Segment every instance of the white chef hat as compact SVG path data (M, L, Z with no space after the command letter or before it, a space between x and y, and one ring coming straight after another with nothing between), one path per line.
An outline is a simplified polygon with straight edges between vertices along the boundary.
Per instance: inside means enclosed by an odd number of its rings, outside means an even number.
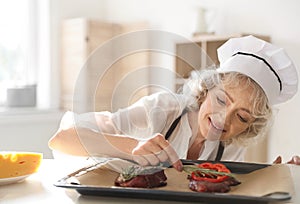
M216 70L221 73L234 72L238 72L248 76L258 83L264 91L271 105L282 103L290 99L296 94L298 86L298 77L295 65L282 48L277 47L269 43L250 35L245 37L233 38L224 43L217 51L220 63L220 67Z

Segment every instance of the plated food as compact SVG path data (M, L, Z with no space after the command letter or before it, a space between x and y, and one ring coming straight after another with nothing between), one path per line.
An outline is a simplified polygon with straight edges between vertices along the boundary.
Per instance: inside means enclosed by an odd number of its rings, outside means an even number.
M198 192L213 192L224 193L229 192L232 186L239 185L241 182L236 179L227 167L223 164L219 163L214 163L206 162L201 164L184 166L184 171L188 174L187 178L189 181L189 185L187 186L190 190ZM122 187L152 188L166 186L167 184L167 177L165 173L163 168L159 167L143 167L135 165L123 170L115 180L115 185Z
M188 177L189 181L189 187L192 191L201 192L213 192L224 193L229 192L231 188L229 187L239 185L241 182L236 179L231 173L230 171L224 164L218 163L212 164L214 163L205 162L207 163L203 163L196 165L190 166L186 166L185 165L184 170L189 173Z

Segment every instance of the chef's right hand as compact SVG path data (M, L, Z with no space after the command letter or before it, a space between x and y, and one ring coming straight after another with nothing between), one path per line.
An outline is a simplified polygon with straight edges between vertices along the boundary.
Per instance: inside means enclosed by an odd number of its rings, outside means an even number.
M140 141L137 146L133 149L132 153L133 157L133 160L141 165L145 166L148 165L153 165L153 166L157 165L162 162L170 162L175 169L179 171L182 171L183 166L176 152L166 139L165 139L163 135L157 133L155 136L148 140L144 141Z

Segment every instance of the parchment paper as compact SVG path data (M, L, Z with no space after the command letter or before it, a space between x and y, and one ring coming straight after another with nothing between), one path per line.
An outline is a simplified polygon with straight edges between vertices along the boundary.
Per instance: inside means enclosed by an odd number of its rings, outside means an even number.
M287 193L292 194L294 190L290 170L288 166L284 164L275 164L262 169L254 171L248 174L234 174L239 181L241 181L240 185L232 187L228 194L236 195L249 196L259 197L267 195L274 193ZM76 179L80 184L89 186L104 187L114 187L114 182L117 177L119 173L115 171L108 168L104 165L94 169L87 171L77 173L73 175L71 179ZM188 181L186 172L179 172L172 168L165 169L165 173L167 177L167 186L157 188L153 188L153 190L166 190L184 192L192 192L188 187Z

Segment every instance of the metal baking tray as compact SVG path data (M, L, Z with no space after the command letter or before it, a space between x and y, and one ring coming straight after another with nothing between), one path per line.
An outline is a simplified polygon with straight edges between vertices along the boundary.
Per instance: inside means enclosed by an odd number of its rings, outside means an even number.
M269 195L256 197L256 196L233 195L226 193L201 193L190 191L176 191L164 190L160 188L147 189L141 188L137 188L117 187L113 185L113 180L111 186L103 185L92 185L79 182L75 179L74 179L76 175L84 174L89 169L93 168L93 166L89 166L81 169L57 181L54 185L58 187L66 188L71 189L75 189L78 193L82 195L97 196L104 196L115 197L144 199L159 200L178 201L200 203L216 204L221 203L228 203L233 204L237 203L250 204L254 203L256 204L274 202L278 202L287 200L291 199L291 195L288 193L274 193ZM231 171L232 173L239 174L245 174L261 169L271 166L267 164L263 164L239 162L220 162L227 166ZM184 165L207 162L208 161L196 160L182 160ZM101 174L97 175L101 177Z

